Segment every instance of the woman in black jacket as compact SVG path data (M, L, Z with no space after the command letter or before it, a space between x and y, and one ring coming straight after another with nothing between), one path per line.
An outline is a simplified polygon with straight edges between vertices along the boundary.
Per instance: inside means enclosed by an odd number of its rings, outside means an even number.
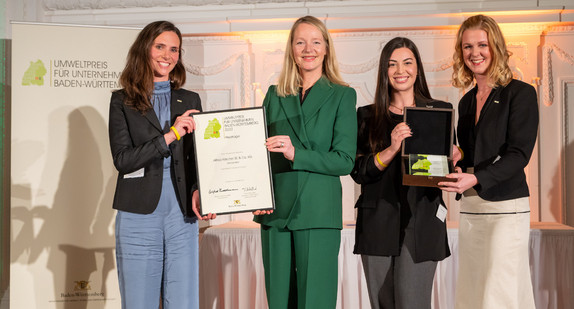
M358 212L354 253L361 255L372 308L431 308L431 290L437 263L450 255L447 239L445 217L436 215L446 211L440 189L427 187L412 187L402 185L401 159L400 151L402 142L412 134L408 125L402 121L404 108L408 106L447 108L452 108L450 103L433 100L428 89L419 53L414 43L408 39L397 37L388 42L381 53L377 85L374 104L358 108L358 146L356 162L351 175L356 182L361 185L361 195L356 204ZM460 155L457 149L454 155Z
M114 165L118 171L118 175L113 207L116 211L116 256L122 308L158 308L161 299L163 308L186 308L195 309L199 308L198 245L198 219L213 219L215 214L200 217L192 133L196 127L191 114L202 110L198 94L181 88L185 82L186 75L181 58L182 33L171 22L159 21L149 24L141 31L129 51L125 67L120 77L121 90L115 91L111 96L109 120L109 139Z
M528 163L537 137L538 123L538 107L536 90L530 85L514 79L508 61L510 55L500 28L492 18L482 15L476 15L465 20L458 31L454 54L453 85L464 90L474 84L473 88L464 95L459 104L458 140L465 156L459 164L458 173L448 175L458 181L441 183L443 190L463 194L461 208L459 231L459 267L455 308L489 308L526 309L535 308L529 266L528 246L530 222L529 191L524 170Z

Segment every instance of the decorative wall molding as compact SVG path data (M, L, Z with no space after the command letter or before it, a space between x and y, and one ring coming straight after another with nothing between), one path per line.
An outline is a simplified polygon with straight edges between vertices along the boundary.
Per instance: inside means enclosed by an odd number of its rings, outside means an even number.
M574 94L574 79L570 78L562 80L564 111L564 136L563 145L564 149L563 164L565 172L564 173L564 189L565 194L564 201L564 213L563 218L565 218L568 225L574 225L574 207L570 206L574 204L574 183L574 163L571 158L574 158L574 106L569 102L573 102L572 97Z
M510 66L510 68L513 74L513 78L522 81L524 81L524 75L523 70L522 70L517 66Z
M563 144L568 147L568 143L571 141L570 130L574 125L574 123L570 123L569 119L571 119L571 113L573 113L574 106L568 106L567 102L569 102L569 94L571 97L574 93L569 93L569 89L574 91L574 80L570 79L566 80L562 80L563 98L564 107L563 110L564 135L564 139ZM571 179L574 180L574 178Z
M431 62L429 63L423 62L423 66L424 66L426 72L438 72L445 71L449 69L453 66L453 62L452 57L447 57L445 58L435 62Z
M207 100L201 104L205 111L230 109L238 107L232 105L233 100L235 91L237 87L231 84L225 85L210 85L208 86L192 87L188 89L196 92L200 94L200 98L203 94L202 101L206 98Z
M372 70L377 70L379 65L380 55L381 50L379 50L378 55L372 58L367 61L360 64L352 65L343 63L339 63L339 66L341 73L350 74L360 74L365 73ZM426 72L438 72L445 71L452 67L453 63L452 58L448 57L435 62L422 62Z
M46 10L88 10L141 7L145 8L152 7L194 6L217 5L248 5L275 4L299 2L301 5L318 6L346 6L342 0L331 1L319 0L168 0L170 1L162 0L41 0L42 4ZM500 7L500 1L494 0L483 0L476 4L471 3L467 1L455 0L444 0L440 3L448 8L475 7L491 8ZM398 3L383 3L388 6L396 9L402 5L412 9L421 6L428 7L430 1L418 0L405 0ZM514 9L520 8L523 9L528 8L532 9L541 7L538 2L526 3L515 3L507 1L502 5ZM363 0L357 1L357 5L378 6L382 5L381 1L375 0Z
M386 30L360 31L338 32L331 33L332 39L343 38L355 38L353 37L362 38L368 38L377 37L386 38L387 41L392 38L397 37L408 37L410 38L435 36L439 37L450 36L454 36L457 32L457 28L453 27L446 29L424 29L402 30L390 31L392 30Z
M284 49L278 48L276 49L265 49L264 51L265 55L270 56L284 55L285 51Z
M240 87L241 95L241 107L247 107L251 106L251 86L250 75L249 54L245 52L241 52L233 55L217 64L209 66L203 66L187 64L184 64L186 71L192 75L201 76L217 75L230 67L239 60L241 64L241 74L240 81L242 86Z
M529 54L528 45L526 42L509 42L505 45L507 45L507 49L519 49L523 51L523 56L521 57L516 55L516 53L513 53L513 57L517 59L526 64L528 64L528 58Z
M162 0L89 0L43 0L43 4L46 9L51 11L60 10L86 10L103 9L126 8L139 8L162 7L189 6L220 5L251 5L269 3L280 3L293 2L293 0L168 0L170 1ZM296 2L324 2L324 0L301 0ZM369 2L374 0L365 0Z
M359 64L354 64L352 65L339 62L339 68L341 73L348 74L360 74L368 72L372 70L376 70L378 69L379 61L380 56L376 56L371 58L367 61ZM379 52L376 54L380 54L380 50Z
M69 23L120 26L142 26L159 18L174 21L185 34L228 33L243 31L289 30L293 20L304 15L313 15L323 19L329 29L345 30L425 28L443 28L436 31L453 31L465 18L478 12L495 12L495 18L500 24L519 23L518 29L525 33L546 30L544 23L571 20L571 0L554 0L552 4L540 1L492 0L471 1L467 0L397 0L391 1L369 0L181 0L23 0L31 7L38 8L34 13L42 22ZM422 32L405 30L406 35L415 36ZM565 1L562 6L554 1Z
M215 75L220 73L227 69L232 65L240 58L247 56L247 53L237 53L220 62L217 64L209 66L204 66L185 64L186 71L194 75L200 76L204 76Z
M234 41L243 41L244 36L236 35L216 35L208 36L200 35L202 36L196 35L190 35L186 36L183 32L182 35L184 36L183 40L186 41L190 41L202 43L206 42L223 41L221 42Z
M545 44L542 49L543 57L543 67L547 68L543 72L543 82L545 83L543 100L546 106L550 106L553 104L554 96L554 81L552 71L552 59L551 54L553 53L561 60L565 62L571 66L574 66L574 56L568 53L553 43L549 44Z
M348 83L352 87L357 90L358 98L357 103L357 107L370 104L374 101L374 94L370 92L368 87L366 83L363 81L352 81ZM361 104L362 100L366 104Z
M330 32L331 36L334 40L355 38L363 40L372 40L378 37L382 42L381 47L390 39L396 37L422 38L435 37L454 37L457 32L457 28L449 28L447 29L426 29L398 30L394 31L390 30L356 31L351 31L341 32L343 31ZM228 41L232 40L265 41L286 41L288 37L288 30L270 32L246 32L236 35L187 35L186 39L197 41Z
M544 34L548 35L552 33L552 32L559 33L564 33L569 34L573 32L574 32L574 25L562 25L558 26L549 26L545 29L545 33Z

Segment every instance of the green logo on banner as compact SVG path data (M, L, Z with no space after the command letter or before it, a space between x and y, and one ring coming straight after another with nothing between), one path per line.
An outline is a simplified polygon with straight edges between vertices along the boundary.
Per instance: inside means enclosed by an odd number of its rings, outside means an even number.
M208 125L204 133L204 139L216 138L220 138L220 134L219 130L221 129L221 125L217 119L218 118L214 118L214 119L208 122Z
M44 85L44 76L46 75L47 71L42 61L40 60L34 62L31 61L29 67L24 74L22 81L22 86L36 85L40 86Z

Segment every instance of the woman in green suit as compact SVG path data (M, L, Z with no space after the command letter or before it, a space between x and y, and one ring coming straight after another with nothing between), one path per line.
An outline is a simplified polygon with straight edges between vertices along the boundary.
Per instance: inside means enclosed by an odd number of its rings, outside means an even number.
M339 176L349 174L354 165L357 133L356 114L356 93L340 77L332 40L324 24L316 17L306 16L296 20L290 31L283 68L277 85L269 88L263 104L266 108L269 136L266 145L271 154L275 201L275 211L256 211L255 221L260 223L268 304L270 309L281 308L335 308L337 295L338 257L342 225L342 191Z

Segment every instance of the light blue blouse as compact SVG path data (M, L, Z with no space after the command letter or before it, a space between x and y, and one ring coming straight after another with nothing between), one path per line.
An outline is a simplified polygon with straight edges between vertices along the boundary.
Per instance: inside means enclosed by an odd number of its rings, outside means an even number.
M170 105L171 97L171 90L170 81L163 81L159 82L154 82L154 89L151 100L153 108L159 121L164 133L168 132L170 127L171 117ZM171 156L164 159L164 174L169 171L171 164Z

